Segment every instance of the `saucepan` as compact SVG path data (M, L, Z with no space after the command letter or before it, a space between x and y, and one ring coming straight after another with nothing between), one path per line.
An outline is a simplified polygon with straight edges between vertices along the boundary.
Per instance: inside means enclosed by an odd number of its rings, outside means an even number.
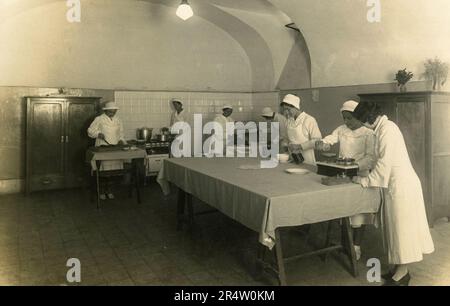
M157 137L158 141L165 142L169 140L169 135L165 134L161 134L157 135Z
M151 128L144 127L142 128L137 129L136 135L138 142L143 140L146 142L151 140L152 134L153 129Z

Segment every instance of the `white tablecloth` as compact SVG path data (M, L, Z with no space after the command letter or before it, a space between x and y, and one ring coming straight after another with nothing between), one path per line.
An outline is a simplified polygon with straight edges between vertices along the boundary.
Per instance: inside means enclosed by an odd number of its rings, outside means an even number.
M279 227L294 226L316 223L355 215L361 213L376 213L381 203L380 190L375 188L364 188L356 184L347 184L332 186L321 185L321 176L316 174L316 168L309 166L299 166L292 164L279 164L277 168L267 169L255 169L260 160L253 158L167 158L158 176L158 181L167 193L168 181L192 195L253 230L260 233L260 242L271 248L275 242L275 229ZM288 174L284 169L296 167L305 168L312 171L307 174Z

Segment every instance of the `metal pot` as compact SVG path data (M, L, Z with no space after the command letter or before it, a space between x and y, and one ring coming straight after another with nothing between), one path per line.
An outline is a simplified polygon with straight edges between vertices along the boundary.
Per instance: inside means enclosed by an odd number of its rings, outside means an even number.
M161 134L164 135L169 135L170 133L170 129L168 127L165 127L161 128Z
M141 140L150 141L152 136L152 128L148 128L142 127L144 128L137 129L136 136L138 140Z
M160 141L164 142L169 140L169 135L165 134L161 134L157 135L159 141Z

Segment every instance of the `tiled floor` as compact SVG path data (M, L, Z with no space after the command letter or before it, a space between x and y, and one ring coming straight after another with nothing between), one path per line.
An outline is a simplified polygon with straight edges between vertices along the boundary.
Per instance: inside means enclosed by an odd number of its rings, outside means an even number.
M175 197L163 197L157 185L154 183L144 189L144 202L139 206L134 199L128 199L125 192L118 192L116 200L105 201L101 210L97 210L84 191L76 190L36 193L28 197L21 195L0 196L0 285L70 285L66 279L68 258L78 258L81 262L81 285L271 285L277 283L269 276L256 276L255 261L257 234L219 214L211 214L198 217L193 233L175 230ZM340 255L333 256L325 263L318 257L307 258L287 265L288 283L292 285L370 285L366 279L366 260L371 257L379 257L383 265L386 261L377 229L369 229L363 247L364 255L359 265L360 277L354 278L349 274L347 261ZM450 223L441 220L432 230L436 251L422 262L412 266L412 285L450 285ZM305 236L294 230L283 233L287 250L300 246ZM316 241L322 239L323 225L312 226L311 240ZM202 208L201 203L195 206Z

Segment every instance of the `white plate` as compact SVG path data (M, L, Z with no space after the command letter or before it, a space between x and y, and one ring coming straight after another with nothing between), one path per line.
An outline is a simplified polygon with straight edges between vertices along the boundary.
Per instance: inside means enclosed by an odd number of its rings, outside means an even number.
M122 150L127 151L133 151L139 149L137 147L133 146L131 147L123 147Z
M286 169L285 171L291 174L306 174L310 172L310 171L306 169L296 168L289 168L291 169Z

